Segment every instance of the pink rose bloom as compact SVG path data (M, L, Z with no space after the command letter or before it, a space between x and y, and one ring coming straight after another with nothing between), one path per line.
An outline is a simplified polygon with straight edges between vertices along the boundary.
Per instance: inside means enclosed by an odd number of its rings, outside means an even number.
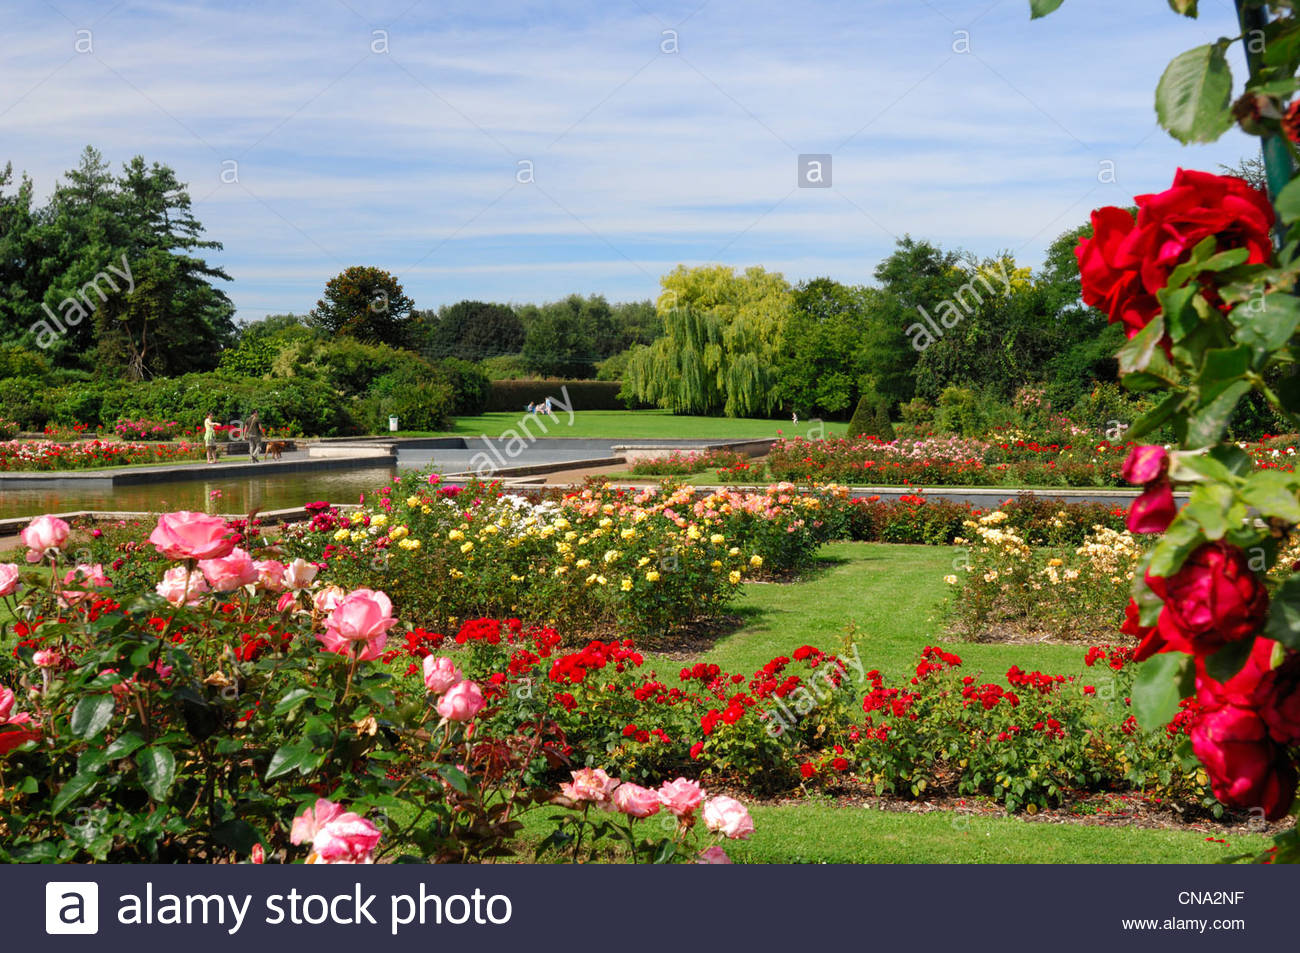
M701 852L695 863L700 864L732 864L733 862L722 847L718 845L714 845L707 848Z
M92 586L107 587L112 585L111 581L104 573L102 564L78 564L64 575L63 582L67 586L79 581Z
M341 603L346 594L343 589L336 585L331 585L320 590L313 596L313 603L317 611L321 613L330 613Z
M42 555L51 550L60 549L70 533L70 526L63 520L47 515L43 515L34 519L20 534L22 541L29 549L28 562L39 561Z
M283 583L285 587L295 590L302 590L310 587L318 572L317 566L301 558L297 558L283 568Z
M443 694L458 683L463 680L463 676L451 659L445 657L427 656L422 661L424 683L429 691L436 694Z
M355 642L377 642L382 649L388 630L398 622L392 615L392 604L387 595L381 591L362 588L347 594L336 606L326 620L326 628L332 631L336 637Z
M442 718L453 721L465 722L470 720L485 707L486 702L478 685L466 679L453 686L442 695L436 704L436 711Z
M18 590L20 568L16 563L0 564L0 597L14 594Z
M628 782L624 782L616 789L612 797L612 803L615 809L629 817L644 818L657 814L662 804L656 791Z
M294 592L290 591L286 591L280 597L277 603L277 612L283 612L296 604L296 596Z
M658 792L661 803L673 815L680 818L691 816L704 800L704 792L697 782L680 777L670 782L664 782Z
M573 801L605 804L609 802L610 796L620 783L617 779L612 778L602 769L584 768L576 771L571 771L572 782L561 784L561 794Z
M317 800L313 806L294 819L290 839L292 844L298 845L312 841L323 826L344 813L342 806L334 803L327 799L322 798Z
M41 649L33 653L32 661L37 667L44 668L54 668L60 663L61 657L58 652L50 649Z
M214 591L221 592L229 592L258 581L258 573L249 553L241 548L233 547L226 556L200 560L198 566Z
M1127 482L1137 485L1144 485L1154 482L1166 474L1169 464L1168 454L1162 446L1154 445L1135 446L1130 452L1122 467L1122 476Z
M30 740L40 738L39 731L26 727L32 723L31 713L12 714L16 699L13 691L0 685L0 728L9 728L0 732L0 757Z
M251 863L260 865L265 863L265 851L262 843L256 843L251 852Z
M187 511L180 511L161 515L157 525L149 537L149 542L153 543L160 554L172 559L195 559L202 560L217 559L229 555L236 545L223 518Z
M177 566L165 572L163 578L156 586L156 592L174 606L187 605L192 607L199 604L201 594L208 592L209 587L203 575L197 572L190 573L185 566Z
M753 820L745 806L740 802L728 796L718 796L707 801L704 806L703 815L706 827L711 831L722 834L729 839L748 839L754 830Z
M373 852L382 836L378 828L371 822L352 812L347 812L339 815L323 825L316 834L312 842L312 854L316 860L310 862L328 864L373 864Z
M257 583L260 589L270 592L281 592L285 587L283 577L285 568L284 564L276 560L256 560L253 564L257 574Z

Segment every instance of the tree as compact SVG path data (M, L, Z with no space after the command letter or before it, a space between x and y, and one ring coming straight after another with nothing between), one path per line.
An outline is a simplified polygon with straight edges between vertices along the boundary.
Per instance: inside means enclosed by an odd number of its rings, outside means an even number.
M541 306L526 306L519 311L526 330L522 353L523 360L532 372L543 376L585 378L595 377L596 364L619 350L612 309L604 297L596 295L587 298L574 294L564 299Z
M491 357L519 352L524 342L524 326L514 311L505 305L466 300L441 308L438 312L422 311L413 313L411 325L411 344L431 361L451 357L480 362Z
M408 321L414 304L405 294L401 285L391 273L375 267L352 266L333 278L327 283L323 297L309 315L312 325L330 336L346 335L368 344L385 344L398 348L407 346Z
M860 380L871 363L864 353L863 342L873 301L878 293L872 289L846 286L827 278L819 278L796 287L792 295L790 312L783 329L778 358L777 375L780 397L785 405L804 416L841 414L853 405L861 388Z
M13 317L25 322L22 339L46 352L57 366L82 366L102 374L121 373L132 379L214 368L221 348L234 338L233 306L212 281L230 279L223 270L208 265L195 251L221 248L221 244L201 238L204 228L192 214L189 193L170 168L135 156L115 178L100 152L87 146L78 164L55 189L46 207L34 211L26 201L26 235L20 237L12 224L25 218L21 210L10 209L1 272L23 267L41 290L12 295Z
M692 268L681 266L663 277L657 307L666 334L648 347L635 350L629 359L624 380L624 394L635 400L664 407L678 414L724 414L728 416L761 416L770 414L780 403L775 369L782 329L789 311L791 288L782 276L755 266L738 275L731 267L717 265Z

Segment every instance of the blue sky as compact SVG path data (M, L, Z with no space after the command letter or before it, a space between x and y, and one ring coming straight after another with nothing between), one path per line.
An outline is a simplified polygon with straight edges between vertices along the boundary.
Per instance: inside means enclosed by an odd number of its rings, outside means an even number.
M0 25L0 159L30 173L42 195L91 143L116 166L136 153L176 168L233 279L227 286L241 320L312 307L328 278L350 264L378 265L396 273L419 308L470 298L513 302L551 300L575 292L625 300L653 297L661 274L679 264L763 265L795 281L823 275L866 283L903 233L985 255L1009 249L1022 264L1039 265L1045 245L1096 207L1166 187L1179 164L1213 171L1252 152L1255 141L1234 131L1212 146L1182 147L1155 126L1152 93L1166 61L1183 50L1235 32L1230 3L1204 4L1200 21L1180 19L1160 0L1069 0L1051 17L1030 23L1026 0L922 0L497 2L316 0L312 3L37 0L11 5ZM832 188L796 188L798 154L831 154ZM1114 162L1115 182L1099 181L1103 162Z

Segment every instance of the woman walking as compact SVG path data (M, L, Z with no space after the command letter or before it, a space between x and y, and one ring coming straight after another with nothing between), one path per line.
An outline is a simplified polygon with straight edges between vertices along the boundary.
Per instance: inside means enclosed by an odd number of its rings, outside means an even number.
M205 417L203 422L204 428L204 441L207 464L217 463L215 422L212 413L208 412Z
M245 435L249 445L249 451L252 462L260 462L258 458L261 451L263 432L258 414L255 410L249 416L245 424Z

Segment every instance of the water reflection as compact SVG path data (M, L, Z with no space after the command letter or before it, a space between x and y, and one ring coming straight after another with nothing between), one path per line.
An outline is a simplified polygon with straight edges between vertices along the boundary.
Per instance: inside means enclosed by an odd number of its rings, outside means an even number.
M334 503L356 503L362 493L371 494L391 480L398 470L392 466L360 469L283 474L257 478L208 479L113 487L8 489L0 490L0 518L34 516L42 513L96 510L159 512L183 509L217 513L245 513L254 508L265 510L297 506L315 500L327 500Z

